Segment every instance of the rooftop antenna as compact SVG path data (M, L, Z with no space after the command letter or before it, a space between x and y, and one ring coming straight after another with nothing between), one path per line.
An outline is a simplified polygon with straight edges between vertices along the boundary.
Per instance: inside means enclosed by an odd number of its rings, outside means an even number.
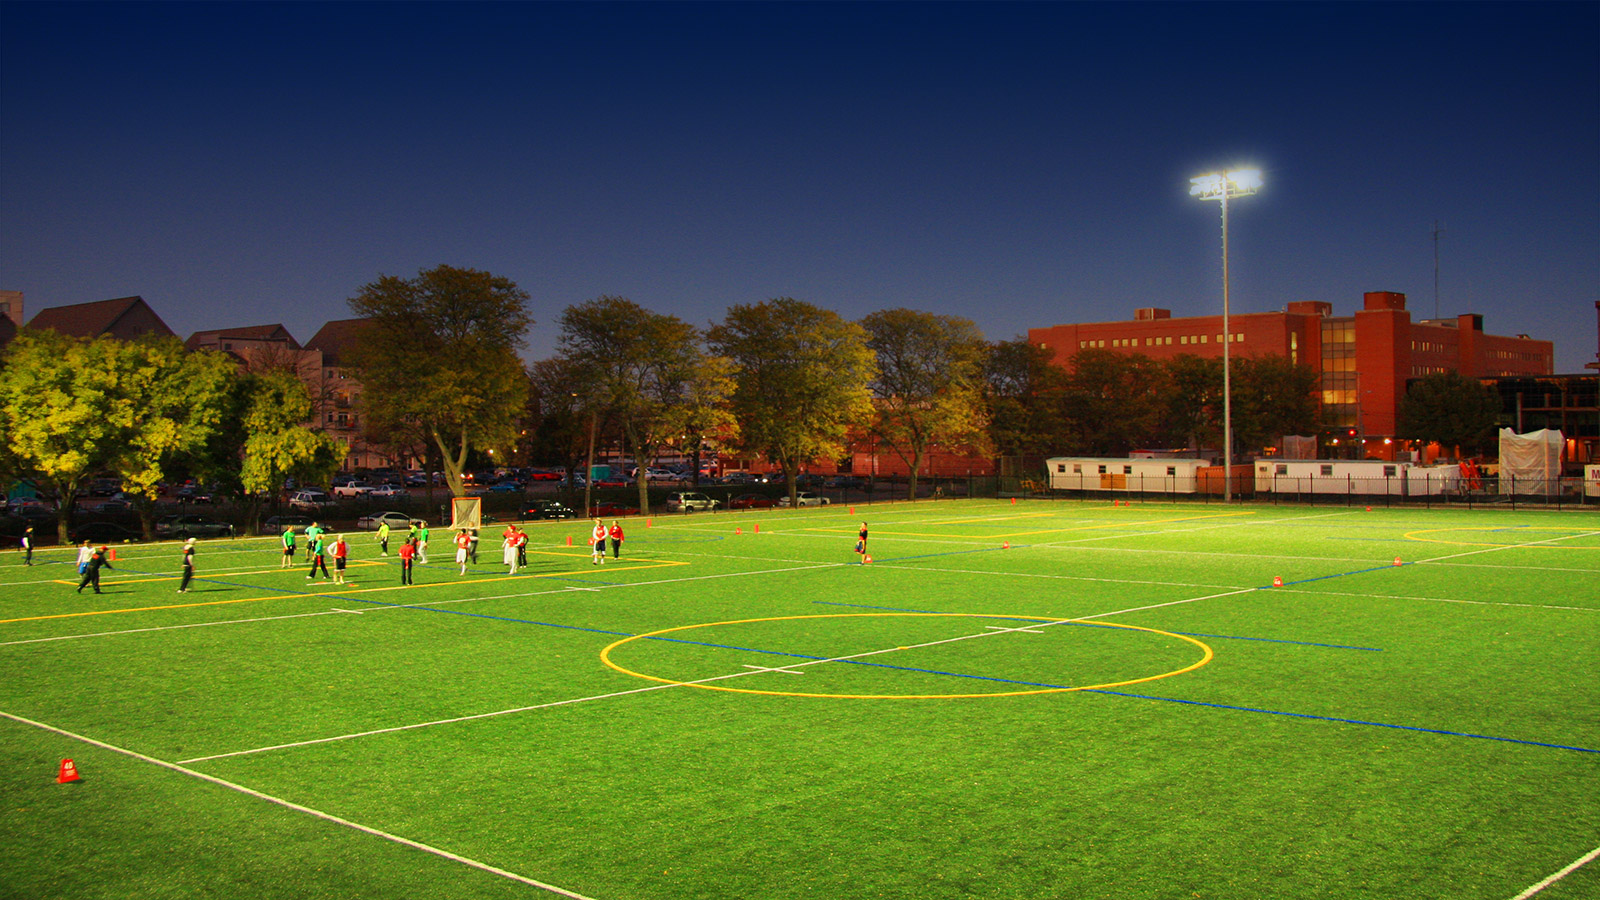
M1440 318L1439 281L1439 240L1444 231L1439 226L1439 222L1435 220L1432 233L1434 248L1434 288L1435 310L1435 319Z

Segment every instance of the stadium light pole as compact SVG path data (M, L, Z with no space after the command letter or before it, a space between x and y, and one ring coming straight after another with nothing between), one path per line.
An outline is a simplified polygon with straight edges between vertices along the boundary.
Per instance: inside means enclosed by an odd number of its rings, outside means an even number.
M1223 296L1224 423L1225 465L1224 490L1224 503L1231 503L1232 438L1231 419L1231 342L1228 248L1228 209L1230 197L1248 196L1257 192L1263 183L1259 169L1241 169L1220 173L1208 174L1191 179L1190 194L1203 200L1219 200L1221 208L1222 238Z

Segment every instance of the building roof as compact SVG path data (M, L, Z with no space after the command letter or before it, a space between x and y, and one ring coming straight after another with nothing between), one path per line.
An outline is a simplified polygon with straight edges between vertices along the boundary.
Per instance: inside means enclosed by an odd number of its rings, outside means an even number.
M194 350L205 344L229 340L254 341L286 341L290 349L298 350L302 348L282 324L271 324L200 331L195 333L184 343L187 349Z
M352 319L329 321L306 343L305 349L322 351L324 364L328 366L339 366L345 364L340 355L350 348L359 333L372 320L365 318Z
M168 336L177 336L140 296L53 307L41 310L28 322L28 327L36 329L50 329L65 335L91 338L111 334L126 338L151 333Z

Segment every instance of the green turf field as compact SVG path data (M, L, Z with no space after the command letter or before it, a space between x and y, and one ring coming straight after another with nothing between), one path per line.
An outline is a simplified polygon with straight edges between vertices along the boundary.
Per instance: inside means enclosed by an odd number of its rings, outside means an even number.
M123 547L100 596L76 593L72 550L0 554L0 896L23 898L481 898L569 896L601 900L938 898L1521 898L1552 877L1540 900L1600 897L1600 861L1565 871L1600 847L1600 519L1592 513L967 501L629 519L622 558L591 564L581 523L532 523L528 570L508 576L491 527L479 565L460 577L441 533L411 588L362 533L343 589L281 567L274 538L202 542L195 590L176 593L177 545ZM869 565L852 552L861 515L870 515ZM73 758L83 780L56 784L61 759Z

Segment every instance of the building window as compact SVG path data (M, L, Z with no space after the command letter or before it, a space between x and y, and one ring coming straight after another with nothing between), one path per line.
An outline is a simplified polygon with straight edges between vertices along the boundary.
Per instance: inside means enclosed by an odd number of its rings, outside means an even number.
M1288 475L1288 468L1286 464L1275 464L1275 474L1280 475Z
M1057 473L1066 473L1066 464L1057 464Z
M1103 464L1097 466L1098 470L1097 474L1106 474L1108 468Z
M1167 476L1176 476L1176 466L1168 466L1166 470Z
M1123 468L1123 474L1127 475L1132 473L1132 469L1131 465L1125 465Z
M1383 475L1386 477L1395 477L1397 471L1396 466L1390 465L1385 465L1383 468Z

